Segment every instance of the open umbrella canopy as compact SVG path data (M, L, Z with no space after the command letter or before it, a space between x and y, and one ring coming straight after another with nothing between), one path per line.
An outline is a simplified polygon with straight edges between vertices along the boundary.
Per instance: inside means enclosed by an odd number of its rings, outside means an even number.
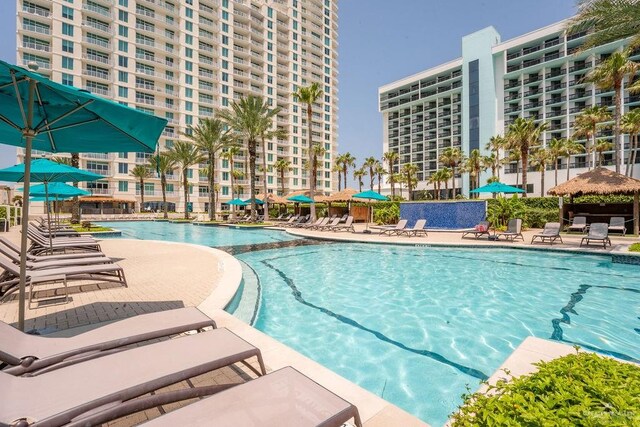
M65 200L75 197L73 196L68 196L70 195L62 196L55 196L49 195L49 197L48 198L43 195L42 196L38 196L30 197L29 200L31 202L54 202L64 200Z
M257 198L255 198L255 203L258 205L263 205L264 203L263 201ZM251 203L251 199L250 198L244 201L247 205Z
M292 202L299 203L315 203L314 200L304 195L300 194L298 195L292 196L286 199Z
M229 205L238 206L244 206L248 205L248 203L238 198L234 199L233 199L226 203Z
M168 121L102 98L87 91L53 82L40 74L0 61L0 143L24 147L23 130L29 127L33 130L32 148L50 152L97 152L101 153L117 151L155 152L157 141ZM25 115L29 104L29 91L32 81L35 87L32 126L27 127Z
M524 193L524 190L516 187L511 186L498 182L493 182L486 185L475 189L470 191L470 193Z
M58 163L47 159L36 159L31 162L30 175L29 181L36 182L45 182L49 183L58 182L69 182L92 181L105 178L103 176L67 165ZM0 170L0 181L19 182L24 182L25 178L25 163Z
M50 200L72 198L70 197L91 195L91 192L86 190L80 189L62 182L54 182L47 185L47 188L42 184L35 185L30 187L30 194L34 197L46 197L47 193Z
M385 196L380 194L380 193L370 190L355 194L351 197L356 198L374 200L381 201L385 201L390 200Z

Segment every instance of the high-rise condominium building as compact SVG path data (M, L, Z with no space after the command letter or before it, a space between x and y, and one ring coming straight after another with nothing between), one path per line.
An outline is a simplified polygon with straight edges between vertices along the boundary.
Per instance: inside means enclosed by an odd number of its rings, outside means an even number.
M298 87L318 83L323 93L313 109L313 143L322 143L326 151L319 165L317 190L328 193L337 185L330 169L337 150L337 0L17 0L17 64L38 63L39 71L59 83L79 87L137 109L167 118L169 122L160 139L160 150L168 149L202 118L212 117L217 109L228 108L232 102L249 95L261 95L273 107L282 108L273 124L288 131L288 138L267 140L266 156L268 168L267 183L270 192L279 193L309 188L308 172L305 168L308 144L306 107L293 100L292 94ZM139 200L140 191L144 191L146 208L156 208L161 198L159 179L149 178L141 189L130 173L135 164L148 164L150 153L109 153L105 154L80 154L81 167L105 176L105 180L81 185L95 195L121 200ZM231 171L237 169L245 174L236 181L241 197L249 197L248 160L245 152L230 162L220 158L216 167L216 181L222 203L231 199ZM208 209L208 187L204 163L188 169L190 199L194 212ZM171 208L183 209L184 205L178 171L168 179L167 193ZM284 172L284 182L280 182L280 174L272 166L279 158L291 161L291 169ZM263 188L262 173L258 171L258 192ZM260 148L257 165L263 165ZM18 150L19 161L23 152Z
M545 122L549 124L539 143L543 146L553 139L573 137L574 121L583 110L592 106L606 106L613 114L614 90L602 90L585 81L585 76L607 56L625 46L624 40L584 51L578 49L584 43L586 34L565 35L566 22L560 22L504 42L492 26L462 38L462 57L379 88L379 109L383 117L383 151L396 151L399 155L398 169L409 162L417 166L418 189L433 189L433 184L428 184L429 177L440 168L439 155L448 147L459 147L465 155L478 148L483 156L492 154L485 147L492 136L503 135L506 129L517 117L532 118L537 122ZM559 183L566 180L568 167L570 177L587 170L587 153L559 159ZM501 181L515 185L518 179L518 165L515 161L505 165L500 172ZM540 173L530 169L527 192L540 194ZM623 99L624 111L640 107L640 96L630 95L625 87ZM470 188L469 174L464 174L456 180L456 187L467 195ZM547 190L554 182L554 173L552 164L545 174ZM597 138L612 141L612 129L601 129ZM604 165L613 165L613 151L606 151L602 160ZM629 139L625 135L623 156L625 162L629 153ZM481 175L481 186L491 175L491 169ZM640 51L634 51L630 58L634 60L640 59ZM578 142L586 144L586 137L575 137ZM640 166L635 164L635 177L640 171ZM591 158L591 164L598 161L595 154Z

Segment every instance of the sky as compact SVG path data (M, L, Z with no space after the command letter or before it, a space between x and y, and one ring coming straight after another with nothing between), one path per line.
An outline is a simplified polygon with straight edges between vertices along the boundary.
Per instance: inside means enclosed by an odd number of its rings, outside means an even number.
M378 87L459 57L461 53L461 37L483 28L493 25L501 35L503 41L570 17L575 11L575 0L448 0L339 0L339 58L339 126L338 153L349 152L355 156L359 165L368 156L382 157L382 115L378 112L377 97ZM11 63L16 63L16 27L15 0L0 0L0 58ZM0 168L13 165L16 159L15 148L0 144Z

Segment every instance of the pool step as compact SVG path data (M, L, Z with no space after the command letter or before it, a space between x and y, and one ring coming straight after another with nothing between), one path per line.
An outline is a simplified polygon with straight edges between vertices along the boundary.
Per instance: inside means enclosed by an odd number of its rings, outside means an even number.
M242 269L243 285L239 291L241 295L234 298L235 299L239 297L239 301L235 306L233 310L227 310L237 318L251 325L253 324L259 310L260 298L260 286L259 279L254 270L247 264L239 259Z

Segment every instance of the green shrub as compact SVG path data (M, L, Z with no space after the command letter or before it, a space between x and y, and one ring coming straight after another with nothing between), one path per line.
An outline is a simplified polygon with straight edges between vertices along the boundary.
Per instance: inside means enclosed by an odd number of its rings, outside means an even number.
M590 353L580 352L550 361L537 363L539 370L533 374L499 381L495 386L488 386L488 391L463 395L464 403L452 417L453 427L481 426L640 426L640 368L635 365L624 363Z
M499 228L505 226L510 218L523 218L523 228L542 228L546 222L557 222L559 218L558 198L522 198L515 196L510 197L498 197L495 199L488 199L487 216L488 220L495 226Z
M541 209L525 208L522 215L523 223L524 228L540 228L544 227L545 223L550 222L559 222L559 212L558 208L552 209Z
M384 206L379 206L382 204L376 204L374 211L374 221L378 224L396 224L399 220L400 213L399 204L394 202L386 202Z
M528 208L543 209L559 209L559 197L528 197L526 198L520 198L522 204Z
M582 195L584 196L575 197L573 200L574 203L629 203L633 203L633 196L627 195Z
M630 244L629 251L632 252L640 252L640 243L635 243L631 245Z

